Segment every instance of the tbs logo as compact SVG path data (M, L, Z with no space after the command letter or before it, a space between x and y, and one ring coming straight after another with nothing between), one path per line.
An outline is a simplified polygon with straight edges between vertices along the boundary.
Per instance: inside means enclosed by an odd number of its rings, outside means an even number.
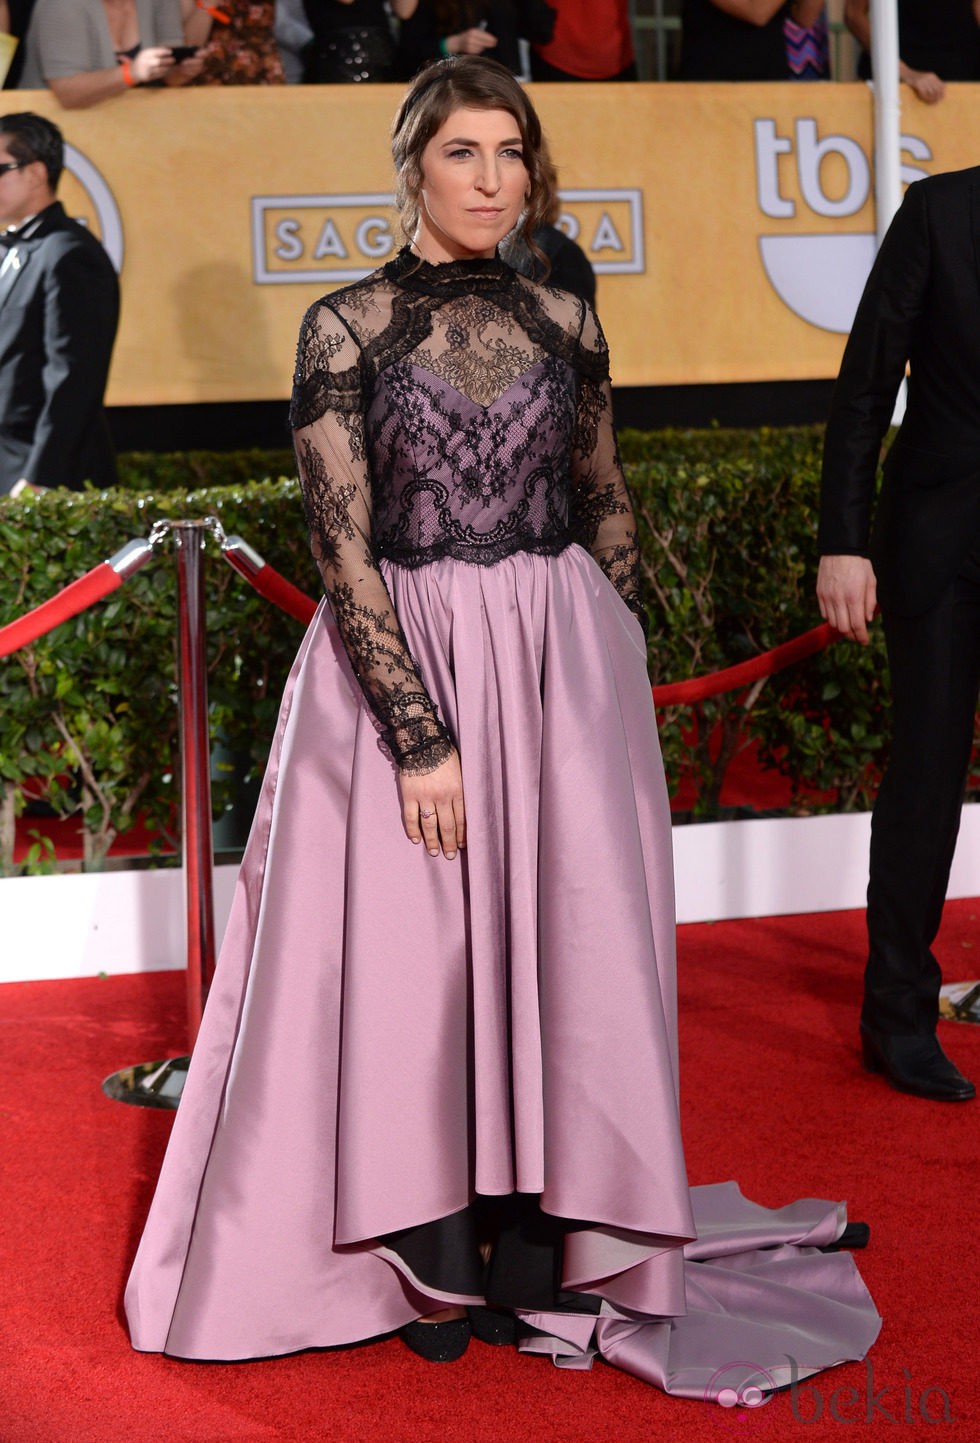
M798 206L782 183L792 177L786 173L793 162L798 192L806 208L818 217L847 218L862 210L871 192L871 165L861 146L848 135L832 134L820 137L815 119L797 118L792 136L780 134L772 118L753 121L757 202L762 214L773 221L798 221ZM768 280L785 305L807 323L832 332L848 333L877 249L874 233L804 233L782 229L759 236L760 255ZM933 159L928 145L916 136L901 136L902 151L921 162ZM827 194L823 170L826 161L846 180L841 194ZM915 165L902 167L902 180L907 184L928 174ZM781 173L780 157L787 157Z

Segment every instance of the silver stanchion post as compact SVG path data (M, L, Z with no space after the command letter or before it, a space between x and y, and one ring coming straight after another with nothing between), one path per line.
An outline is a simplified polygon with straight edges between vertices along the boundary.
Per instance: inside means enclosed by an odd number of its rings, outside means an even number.
M203 547L211 523L206 520L168 522L174 538L178 589L178 672L182 789L182 851L186 920L188 1044L194 1046L215 965L215 943L213 905L213 863ZM158 1062L139 1064L113 1074L103 1082L103 1090L110 1098L137 1105L173 1109L178 1105L189 1062L189 1055Z
M187 990L189 1045L193 1048L214 971L213 861L203 548L207 524L203 520L174 523L178 581L178 639L182 781L182 842L187 938Z

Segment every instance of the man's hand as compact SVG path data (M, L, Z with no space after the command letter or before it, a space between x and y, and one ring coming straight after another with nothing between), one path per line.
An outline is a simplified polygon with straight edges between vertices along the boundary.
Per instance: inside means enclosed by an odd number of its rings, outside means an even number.
M876 578L870 561L865 557L849 555L827 555L820 559L816 589L820 612L823 618L842 635L865 645L869 639L867 627L874 615L877 605Z
M900 68L900 79L910 86L913 91L921 101L927 104L936 104L944 98L946 89L944 81L936 74L932 72L916 70L903 64Z

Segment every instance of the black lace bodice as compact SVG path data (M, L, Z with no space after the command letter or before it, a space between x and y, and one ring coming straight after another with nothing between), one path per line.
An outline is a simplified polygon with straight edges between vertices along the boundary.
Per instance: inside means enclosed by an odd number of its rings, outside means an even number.
M315 303L302 323L290 415L314 554L350 661L394 759L404 771L429 771L447 757L452 742L426 692L401 630L378 564L381 559L416 568L446 556L485 566L521 550L554 555L576 540L590 551L630 607L640 614L636 531L613 432L606 345L596 317L584 301L526 280L497 258L428 265L405 249L380 271Z

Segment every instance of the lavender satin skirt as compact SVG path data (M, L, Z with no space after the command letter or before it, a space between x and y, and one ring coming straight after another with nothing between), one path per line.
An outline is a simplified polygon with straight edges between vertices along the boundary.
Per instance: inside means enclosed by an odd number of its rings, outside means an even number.
M536 1330L526 1345L567 1366L587 1366L595 1353L671 1391L701 1398L728 1359L746 1358L773 1379L791 1356L800 1375L865 1354L881 1324L850 1257L815 1252L843 1229L843 1208L812 1201L773 1214L744 1200L733 1184L688 1191L678 1124L670 821L640 629L598 567L574 546L555 559L522 553L488 568L445 560L415 571L386 566L386 577L410 646L461 750L468 829L467 852L451 863L410 845L401 828L397 783L326 609L317 611L291 674L215 980L125 1303L134 1347L190 1358L243 1359L350 1342L388 1331L461 1295L426 1286L379 1237L463 1210L476 1194L537 1193L544 1212L590 1223L565 1238L563 1287L602 1300L596 1313L525 1314Z

